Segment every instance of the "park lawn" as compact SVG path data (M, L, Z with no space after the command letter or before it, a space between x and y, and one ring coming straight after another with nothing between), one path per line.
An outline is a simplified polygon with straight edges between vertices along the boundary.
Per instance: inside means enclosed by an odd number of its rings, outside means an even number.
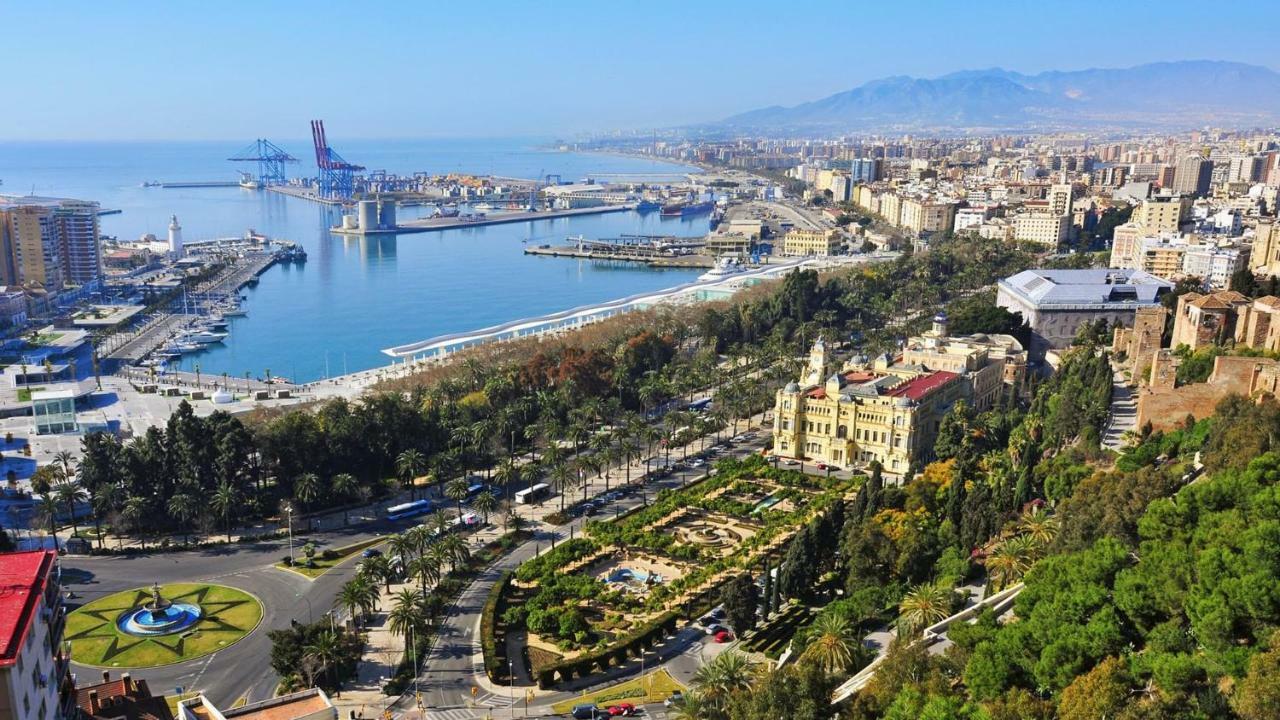
M626 702L638 705L662 702L675 691L683 691L687 688L672 677L665 668L639 678L635 678L603 689L552 705L553 712L560 714L569 713L576 704L593 703L602 707L608 707L616 703Z
M151 637L135 637L119 630L115 622L122 613L145 604L150 598L150 588L140 588L113 594L83 606L68 615L64 637L71 644L73 661L83 664L101 667L144 668L183 662L225 649L253 631L261 621L264 612L260 602L247 592L225 586L200 583L178 583L161 586L161 594L167 600L198 604L203 610L203 617L191 629L177 634Z
M326 560L320 557L323 550L318 551L313 558L314 564L311 568L302 564L288 565L283 562L276 563L275 567L283 570L296 572L314 580L358 553L370 547L386 542L387 537L379 537L335 549L338 555L332 559ZM299 555L301 562L305 562L305 558Z

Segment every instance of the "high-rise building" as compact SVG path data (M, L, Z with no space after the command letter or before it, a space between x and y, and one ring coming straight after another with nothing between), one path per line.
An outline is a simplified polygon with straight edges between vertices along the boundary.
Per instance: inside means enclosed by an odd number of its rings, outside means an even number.
M98 281L102 276L101 246L98 216L99 204L87 201L30 196L0 196L0 283L49 292L59 292L66 284L81 286Z
M874 182L882 177L881 165L881 160L874 158L856 158L851 161L850 173L852 184L863 183L870 183Z
M71 717L73 696L63 691L69 684L69 661L62 642L66 616L57 581L57 555L51 551L35 551L0 554L0 582L6 590L0 594L0 720L60 719Z
M3 215L3 221L4 277L5 285L20 285L32 289L55 291L61 288L63 284L60 244L57 239L51 208L34 205L19 205L7 207L0 211Z
M1179 160L1175 169L1172 187L1173 192L1178 194L1198 196L1207 195L1210 189L1213 170L1213 162L1197 155L1188 155Z
M1049 210L1051 214L1056 216L1067 215L1071 215L1073 206L1073 188L1071 184L1054 184L1050 188L1047 198L1049 202Z
M102 277L102 264L98 214L99 206L96 202L73 200L63 200L53 210L56 236L62 261L64 282L69 285L82 286L95 282Z

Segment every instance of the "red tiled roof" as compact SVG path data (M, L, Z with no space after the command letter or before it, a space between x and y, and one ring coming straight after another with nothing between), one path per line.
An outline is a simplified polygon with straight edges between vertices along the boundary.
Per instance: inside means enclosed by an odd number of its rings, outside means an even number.
M54 561L54 553L49 550L0 554L0 666L6 666L14 663L30 626L30 622L36 608L41 601L47 576Z
M933 373L916 377L889 390L886 395L893 397L905 397L914 401L919 401L935 390L944 386L959 376L955 373L947 371L938 371Z
M818 386L807 391L804 396L807 398L822 399L826 397L826 392L824 386Z

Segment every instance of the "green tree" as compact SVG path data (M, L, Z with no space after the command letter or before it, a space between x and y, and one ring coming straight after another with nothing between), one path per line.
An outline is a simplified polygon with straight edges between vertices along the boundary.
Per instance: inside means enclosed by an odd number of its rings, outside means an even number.
M720 601L724 608L729 623L736 633L741 635L755 626L758 614L759 594L757 587L749 574L743 574L735 577L722 586L720 594Z
M444 490L445 497L455 501L459 515L462 515L462 502L467 498L470 485L469 481L464 478L457 478L447 483Z
M347 473L340 473L333 476L330 481L330 488L333 496L339 499L343 502L344 526L349 523L349 509L348 500L356 495L358 488L358 482L354 475Z
M859 657L861 650L861 644L847 618L837 613L823 613L818 615L811 628L811 641L803 652L802 659L816 664L829 674L837 674L847 672Z
M490 514L498 508L498 501L495 495L488 490L484 490L477 495L473 502L473 507L478 511L482 513L483 521L487 525L489 521Z
M426 623L426 609L424 599L424 595L414 590L406 588L402 590L396 595L392 608L387 616L389 629L394 633L404 636L406 648L410 646L410 637L413 632L421 632Z

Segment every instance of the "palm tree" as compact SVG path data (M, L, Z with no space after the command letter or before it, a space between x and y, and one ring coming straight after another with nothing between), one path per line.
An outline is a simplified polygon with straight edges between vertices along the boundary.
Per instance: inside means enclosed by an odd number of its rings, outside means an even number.
M667 712L669 717L673 720L707 720L716 710L701 691L691 689L684 692L682 701L674 704Z
M416 499L416 478L422 475L427 467L426 459L419 450L411 448L403 451L398 455L395 462L397 474L404 485L409 486L412 499Z
M810 644L805 650L802 657L816 664L830 674L840 673L848 669L853 663L860 644L853 631L853 627L843 615L829 612L820 614L814 622L812 628L814 635Z
M510 495L510 485L519 479L521 474L521 467L511 458L506 458L495 472L495 478L499 484L503 489L505 494Z
M329 677L330 671L341 660L341 644L337 631L322 631L315 636L310 644L304 647L304 658L316 664L320 669L322 675Z
M384 556L374 556L363 561L360 572L362 574L369 578L372 583L384 583L387 592L390 592L390 585L395 576L395 574L389 560Z
M201 506L194 495L184 491L171 496L166 506L168 514L182 525L185 544L190 542L190 523L200 514Z
M563 511L565 507L565 498L576 475L565 461L558 461L552 468L550 474L552 480L561 496L561 510Z
M904 596L899 605L898 631L900 636L912 635L926 627L946 617L950 611L953 592L950 587L938 582L927 582L914 587Z
M476 496L472 504L474 508L482 513L484 523L488 525L490 514L498 507L498 501L495 495L488 490L484 490Z
M96 488L91 498L91 502L93 510L93 519L98 540L99 549L103 548L103 534L101 524L101 519L116 510L122 491L121 486L113 483L103 483Z
M697 670L692 679L693 684L707 702L716 707L722 707L726 699L734 692L749 689L755 676L755 663L745 655L735 650L729 650L719 654L711 661Z
M314 473L304 473L296 478L294 484L293 493L295 498L301 506L306 507L318 497L320 488L320 477Z
M1002 589L1021 578L1034 562L1036 551L1035 541L1031 540L1029 536L1018 536L999 543L985 561L985 565L988 571L997 580L997 588Z
M231 523L230 518L234 510L240 507L241 501L240 494L236 487L230 483L223 481L211 497L210 502L212 507L222 519L228 542L231 542Z
M466 562L470 557L470 549L466 541L456 535L446 535L435 546L442 559L446 559L450 563L451 573L459 565Z
M412 530L394 535L388 540L388 552L391 556L400 558L402 563L406 563L420 552L418 540Z
M641 448L638 442L632 436L628 436L621 439L619 449L626 463L626 483L629 485L631 481L631 464L633 459L639 452Z
M409 645L410 634L413 630L422 628L426 623L426 609L424 601L424 595L406 587L397 594L391 610L387 617L389 629L394 633L404 635L406 649Z
M415 577L419 580L421 593L425 597L428 584L434 584L439 582L441 575L442 558L434 552L427 552L407 561L405 568L406 572L410 577Z
M47 524L50 534L53 536L55 544L55 550L60 550L56 529L56 520L59 509L59 504L57 498L50 493L46 493L37 501L36 510L36 514L37 522L42 525Z
M1024 511L1018 521L1018 531L1031 539L1040 547L1047 546L1056 536L1059 526L1057 517L1048 513L1043 506L1037 505L1031 507Z
M358 575L348 582L344 583L335 599L336 606L346 611L353 621L357 620L360 613L369 614L371 610L370 596L372 595L373 607L376 607L376 599L378 595L378 588L367 578Z
M462 515L462 501L467 498L470 485L469 481L464 478L456 478L446 484L444 491L446 497L456 502L459 515Z
M71 480L67 480L58 484L55 489L55 496L58 502L65 505L73 525L73 536L78 535L78 528L75 509L77 504L88 499L88 494L79 484Z
M356 494L358 486L358 482L354 475L347 473L341 473L332 477L330 481L331 490L333 494L344 501L344 526L348 524L349 520L349 507L345 501Z
M121 515L131 531L137 533L141 542L141 546L145 551L146 545L146 530L149 511L145 497L133 495L126 499Z
M75 474L75 462L74 457L70 451L64 450L56 452L53 457L53 461L61 466L65 478L72 478Z

